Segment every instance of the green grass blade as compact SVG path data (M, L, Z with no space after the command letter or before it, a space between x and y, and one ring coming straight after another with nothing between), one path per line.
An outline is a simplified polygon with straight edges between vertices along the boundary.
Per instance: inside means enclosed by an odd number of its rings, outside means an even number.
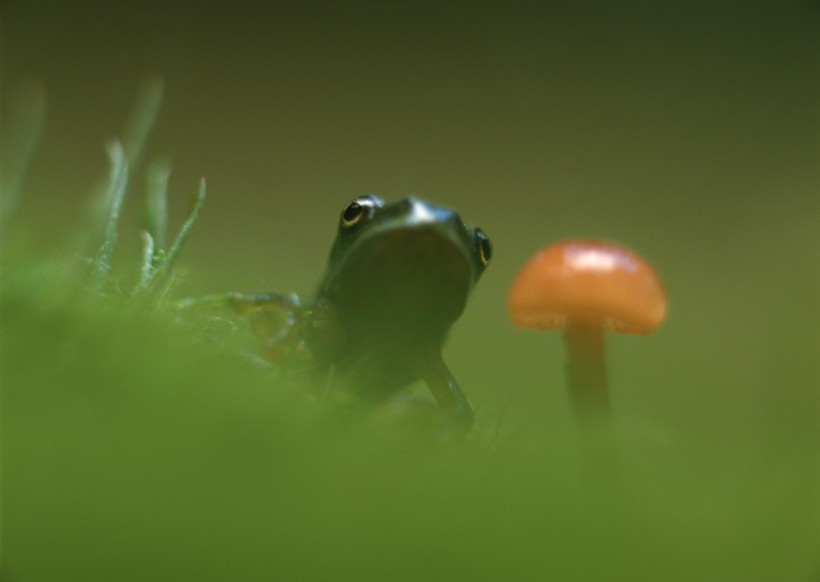
M155 250L165 250L167 240L167 194L171 168L169 160L160 160L150 164L147 171L147 186L145 215L146 229L152 238Z
M164 91L162 79L155 77L149 77L142 82L138 89L136 100L123 129L119 135L122 150L129 172L136 171L149 135L158 116ZM110 178L95 185L92 191L89 226L84 229L82 245L86 247L93 245L102 234L102 227L110 213L111 205L111 182Z
M111 257L117 243L119 222L128 182L128 163L122 145L115 141L108 145L107 150L111 164L110 173L105 196L108 203L108 214L105 229L104 241L94 260L92 272L92 284L99 288L105 284L111 269Z
M162 267L166 273L170 271L182 250L190 235L191 231L199 218L206 198L206 181L203 177L200 181L200 186L196 197L194 198L191 210L187 218L173 244L167 254L167 256L163 262Z
M138 295L145 291L152 291L155 300L167 290L167 282L173 267L201 213L206 197L206 182L203 178L189 214L169 251L165 253L161 250L153 255L153 267L148 278L140 283L133 294Z
M154 260L155 246L154 239L149 231L142 231L143 245L143 258L140 273L140 280L135 290L135 293L146 287L150 282L154 269Z

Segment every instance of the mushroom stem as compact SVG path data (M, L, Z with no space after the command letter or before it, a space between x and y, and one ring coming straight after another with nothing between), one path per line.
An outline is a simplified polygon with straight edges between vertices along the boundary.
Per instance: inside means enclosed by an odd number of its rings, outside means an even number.
M582 423L605 421L610 418L611 410L607 384L604 348L604 330L600 324L572 322L565 327L564 340L567 353L566 372L570 395L576 419Z

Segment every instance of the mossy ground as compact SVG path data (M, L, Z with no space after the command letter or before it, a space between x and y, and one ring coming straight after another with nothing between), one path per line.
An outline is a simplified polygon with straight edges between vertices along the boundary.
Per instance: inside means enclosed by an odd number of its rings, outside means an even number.
M162 310L151 315L108 301L90 301L60 268L13 260L4 270L2 304L3 579L12 580L408 579L807 580L818 572L817 481L811 448L762 450L729 444L670 446L644 440L623 439L617 470L599 470L588 462L573 433L554 431L547 440L524 435L499 442L482 422L464 443L444 442L412 423L376 422L371 415L317 401L222 346L206 342Z

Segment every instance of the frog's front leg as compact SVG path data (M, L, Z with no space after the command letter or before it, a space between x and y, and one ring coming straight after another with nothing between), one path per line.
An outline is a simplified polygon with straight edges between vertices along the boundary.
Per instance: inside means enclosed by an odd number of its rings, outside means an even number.
M265 357L269 360L294 369L314 367L317 372L326 369L348 348L348 340L332 304L325 299L304 299L294 293L285 295L274 293L251 295L232 293L227 296L231 307L241 315L247 315L253 332L259 342Z
M299 297L293 294L285 295L275 293L257 294L224 293L183 299L177 303L177 308L182 310L197 309L231 309L237 314L248 317L251 329L262 349L263 354L269 361L282 365L289 365L297 361L312 360L310 350L301 334L305 310Z
M465 431L471 427L473 422L473 412L471 406L444 362L441 355L441 346L436 344L423 347L418 353L416 359L417 372L423 381L427 384L439 406L452 414L457 422L462 425Z

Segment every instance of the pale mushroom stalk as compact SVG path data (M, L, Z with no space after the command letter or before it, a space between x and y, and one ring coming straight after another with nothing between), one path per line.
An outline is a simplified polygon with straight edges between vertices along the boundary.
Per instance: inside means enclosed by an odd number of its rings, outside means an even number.
M572 407L577 418L584 420L608 418L611 413L611 407L607 383L604 334L602 326L587 322L568 322L563 335L566 352L566 373Z

